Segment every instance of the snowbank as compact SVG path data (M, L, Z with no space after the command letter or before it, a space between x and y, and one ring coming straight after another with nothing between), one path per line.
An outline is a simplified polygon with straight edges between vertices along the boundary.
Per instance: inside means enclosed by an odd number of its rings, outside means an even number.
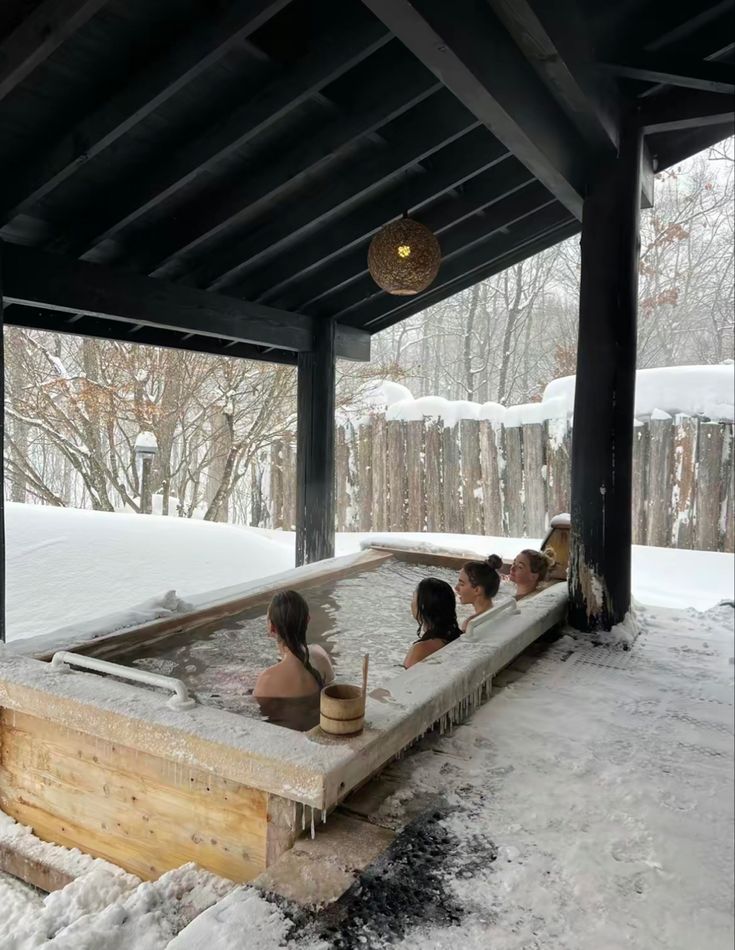
M7 631L9 640L53 634L54 642L70 625L78 633L92 627L109 632L185 610L199 595L282 573L294 566L295 533L238 527L176 518L92 512L11 503L7 507ZM735 560L730 554L657 548L633 547L633 594L639 602L660 606L707 608L733 596ZM336 555L357 554L363 544L402 544L429 551L438 549L486 556L491 552L511 560L521 548L540 546L540 539L488 537L458 534L405 533L338 533L336 540Z
M183 604L160 592L178 590L191 595L281 572L293 566L293 552L255 532L233 526L186 519L64 509L11 503L6 508L7 558L7 631L9 640L45 634L64 626L81 624L98 617L123 613L122 626L128 625L125 615L145 613L152 620L157 611L175 611L185 609Z
M371 412L385 411L387 420L414 421L431 418L443 421L445 427L452 427L463 419L480 419L511 428L571 416L574 406L575 375L554 380L547 385L541 401L505 407L497 402L478 403L464 400L455 401L436 396L413 397L406 387L399 384L383 382L370 404ZM640 370L637 374L635 413L638 420L649 418L663 419L675 414L700 415L719 421L733 421L735 417L735 363L725 363L716 365L682 366Z
M657 409L672 414L702 415L716 420L731 421L735 418L734 404L735 398L735 365L731 362L715 365L694 365L646 369L637 371L635 413L637 418L650 417ZM574 403L575 375L551 381L543 393L543 403L556 398L565 403L570 414L573 409Z

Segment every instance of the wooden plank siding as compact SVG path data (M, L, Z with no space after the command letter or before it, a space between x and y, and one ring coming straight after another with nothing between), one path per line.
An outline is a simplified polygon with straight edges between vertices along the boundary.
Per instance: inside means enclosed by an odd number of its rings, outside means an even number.
M235 881L249 881L265 868L269 842L269 798L269 794L207 772L186 768L171 760L107 741L35 716L4 709L0 711L0 808L16 820L31 827L38 837L108 860L148 881L188 861Z

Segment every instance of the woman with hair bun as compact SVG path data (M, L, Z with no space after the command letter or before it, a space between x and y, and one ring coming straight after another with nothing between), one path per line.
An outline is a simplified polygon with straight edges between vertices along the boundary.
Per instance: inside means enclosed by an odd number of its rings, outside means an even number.
M461 630L466 631L468 624L493 607L493 599L497 594L501 580L499 570L502 565L502 560L498 555L492 554L484 561L470 561L465 563L461 569L455 591L461 603L467 605L472 605L474 609L474 614L465 620Z
M545 580L549 572L556 565L556 556L552 548L548 547L543 552L532 549L524 549L516 557L511 565L509 578L516 586L516 592L515 596L517 600L527 596L536 591L539 583Z

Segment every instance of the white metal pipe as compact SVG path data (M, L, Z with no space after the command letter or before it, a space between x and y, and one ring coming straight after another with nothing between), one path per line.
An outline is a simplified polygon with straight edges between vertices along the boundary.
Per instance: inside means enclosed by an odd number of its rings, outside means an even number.
M179 679L152 672L102 660L92 657L65 651L59 651L54 654L51 661L51 667L57 671L67 669L72 665L78 667L122 678L172 691L174 695L168 700L168 705L177 709L188 709L196 705L196 700L190 696L186 684Z

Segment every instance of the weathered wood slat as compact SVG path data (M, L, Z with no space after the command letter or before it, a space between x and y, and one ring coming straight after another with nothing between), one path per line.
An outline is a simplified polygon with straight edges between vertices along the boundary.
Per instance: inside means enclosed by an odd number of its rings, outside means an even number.
M675 420L674 427L672 490L672 533L669 543L678 548L692 549L694 537L694 522L698 420L691 417L680 417Z
M425 433L426 496L427 512L427 531L432 532L441 532L444 527L442 496L442 457L441 453L442 441L442 423L431 420L426 422Z
M373 508L372 504L373 494L373 471L372 464L373 442L373 425L360 424L358 431L358 456L357 460L358 482L357 489L359 505L359 531L371 531L373 526Z
M385 531L387 526L387 488L386 465L386 423L383 416L373 416L372 465L372 531Z
M650 442L650 433L647 425L639 424L634 427L632 483L632 539L634 544L646 545L647 541L647 476Z
M504 498L507 518L507 530L510 537L524 537L523 480L521 427L511 427L504 430L505 466L503 477Z
M349 449L344 426L338 426L336 432L335 469L336 491L336 524L338 532L347 530L347 524L349 501Z
M650 428L650 454L647 475L647 544L655 546L666 546L671 538L672 524L672 509L671 505L673 481L673 422L671 418L664 419L652 419L649 424Z
M406 465L408 483L407 502L407 530L412 531L423 531L426 527L426 502L424 486L425 467L424 462L424 425L422 421L415 420L405 423Z
M502 536L504 532L504 510L499 467L499 453L498 444L502 439L502 433L494 428L493 423L483 419L480 423L480 461L482 478L484 531L488 536Z
M547 529L547 476L545 450L545 429L542 423L524 425L522 433L523 446L524 492L526 515L526 529L529 537L541 538Z
M726 494L726 499L724 503L725 521L725 530L723 542L723 551L731 553L735 552L735 427L732 423L724 425L723 465L722 484Z
M388 528L392 531L406 530L405 509L405 501L407 493L407 477L404 444L404 423L399 421L388 421L386 425L387 465L389 499L388 520Z
M458 440L454 429L442 424L441 434L442 444L442 487L444 518L444 530L449 533L461 533L463 529L463 516L462 501L460 496L461 486L460 466Z
M554 419L545 422L546 438L547 479L549 505L549 512L552 517L557 514L569 512L570 508L571 480L571 431L567 420Z
M482 474L480 458L480 423L476 420L463 419L459 424L461 447L462 490L464 514L463 532L473 534L481 534L483 530L482 491Z
M695 547L699 550L718 550L719 545L721 510L721 484L724 441L724 427L718 422L706 422L699 426L695 530Z

